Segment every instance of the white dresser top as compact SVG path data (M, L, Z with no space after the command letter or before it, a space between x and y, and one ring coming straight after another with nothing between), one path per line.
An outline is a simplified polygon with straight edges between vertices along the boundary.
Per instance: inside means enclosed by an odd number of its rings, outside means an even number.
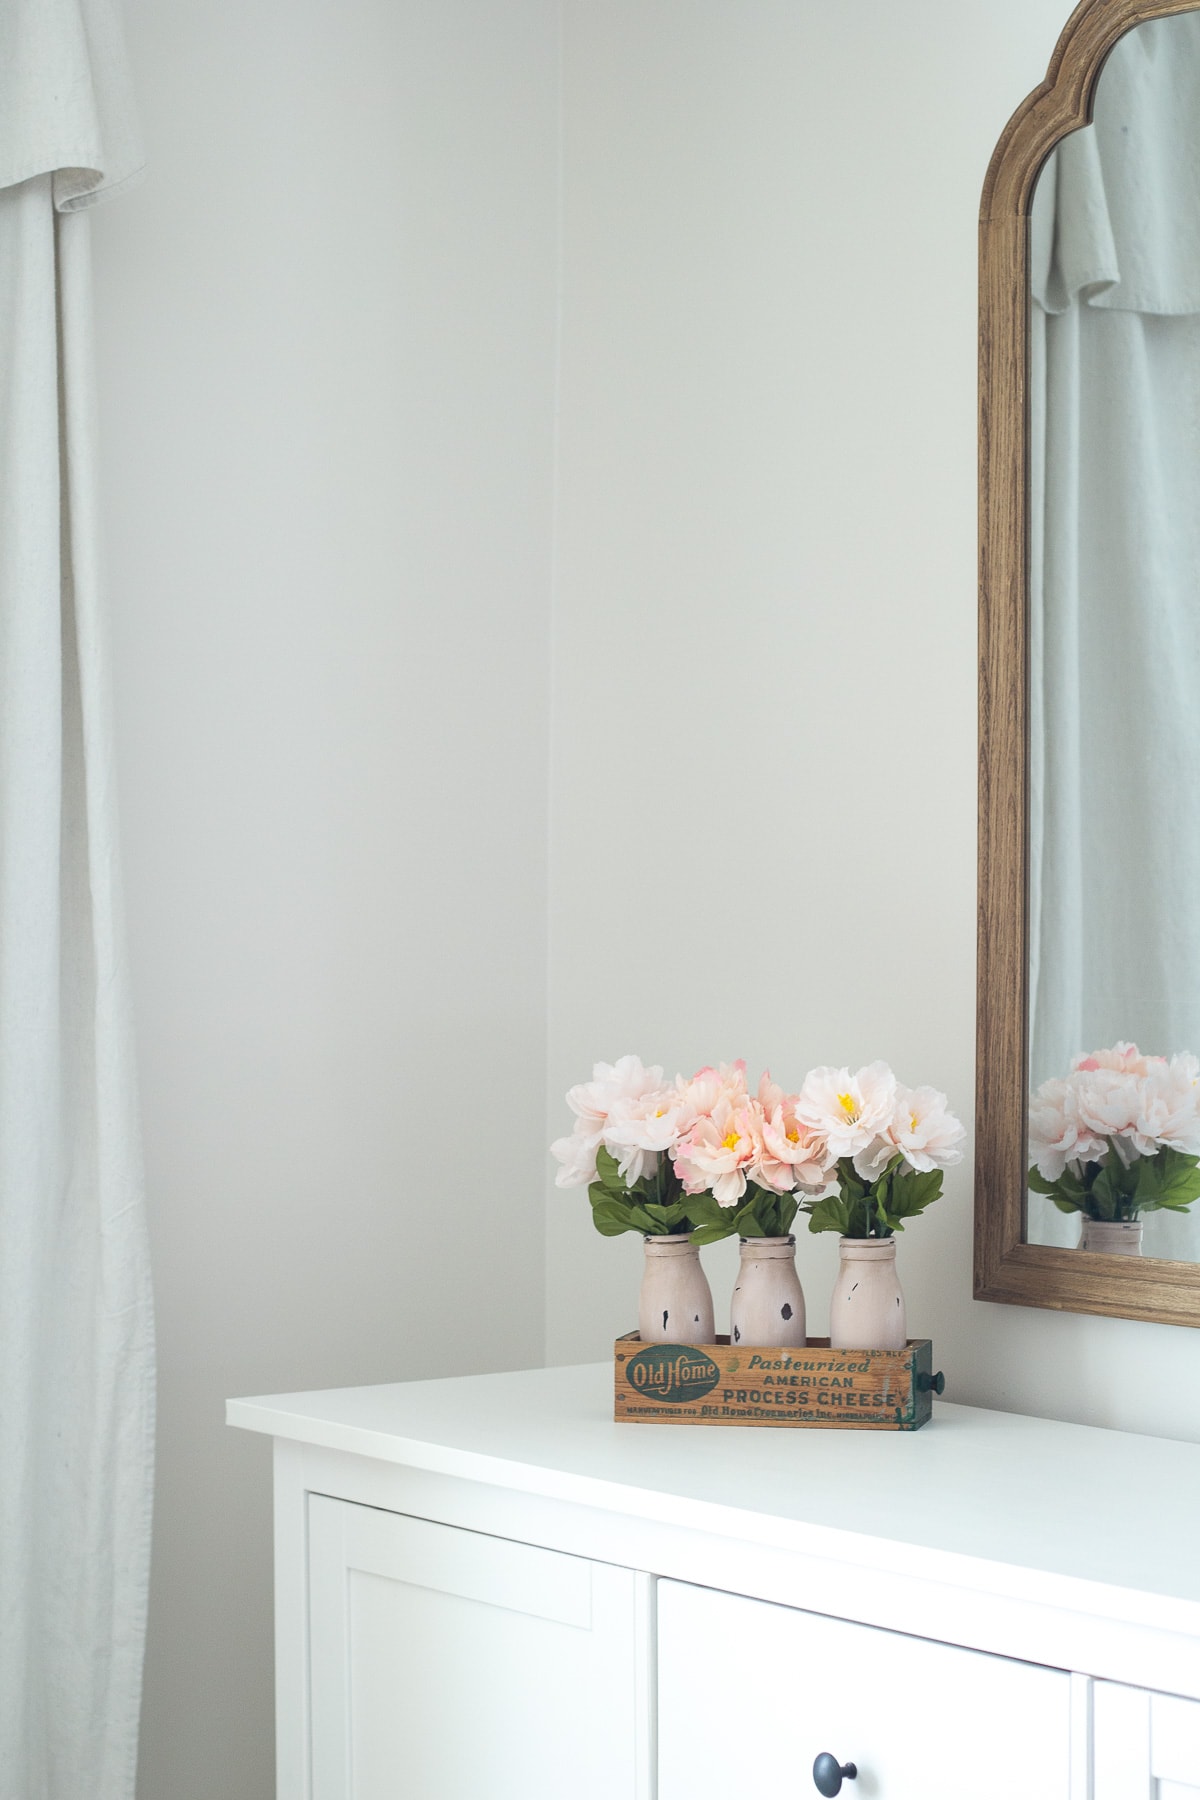
M849 1559L933 1580L962 1582L1027 1600L1083 1599L1082 1582L1110 1613L1122 1588L1118 1612L1200 1637L1200 1446L942 1403L930 1423L915 1433L614 1423L611 1365L599 1364L229 1401L228 1423L292 1441L750 1543Z

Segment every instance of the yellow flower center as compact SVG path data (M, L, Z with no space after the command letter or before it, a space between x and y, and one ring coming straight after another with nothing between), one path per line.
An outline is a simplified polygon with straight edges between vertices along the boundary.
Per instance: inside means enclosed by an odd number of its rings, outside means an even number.
M731 1129L722 1142L722 1147L729 1149L736 1149L740 1141L739 1135L736 1129Z
M837 1099L848 1119L852 1121L856 1120L858 1116L858 1107L854 1096L850 1092L837 1095Z
M798 1128L794 1128L786 1133L788 1141L795 1143L799 1141L799 1133Z
M914 1133L916 1132L918 1124L917 1115L914 1113L910 1113L910 1130Z

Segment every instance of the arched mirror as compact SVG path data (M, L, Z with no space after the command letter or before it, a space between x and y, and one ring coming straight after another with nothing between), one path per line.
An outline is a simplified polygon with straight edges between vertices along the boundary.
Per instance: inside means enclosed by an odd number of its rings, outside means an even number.
M1043 84L1016 112L991 159L981 210L980 866L975 1294L979 1298L1200 1326L1200 748L1200 11L1193 0L1084 0L1067 23Z

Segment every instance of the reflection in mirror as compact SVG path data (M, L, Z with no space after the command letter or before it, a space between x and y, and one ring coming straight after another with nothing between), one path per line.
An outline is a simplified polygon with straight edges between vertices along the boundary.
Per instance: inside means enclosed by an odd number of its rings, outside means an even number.
M1026 1241L1071 1247L1113 1249L1186 1262L1200 1261L1200 1083L1200 823L1200 13L1145 21L1116 44L1097 84L1093 123L1059 142L1038 179L1030 222L1029 966L1030 1175Z

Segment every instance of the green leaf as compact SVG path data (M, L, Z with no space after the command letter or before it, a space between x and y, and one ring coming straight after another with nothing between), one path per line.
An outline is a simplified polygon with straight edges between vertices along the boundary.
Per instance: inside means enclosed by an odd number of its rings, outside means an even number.
M735 1228L742 1237L784 1237L789 1235L799 1207L797 1196L790 1193L779 1193L753 1182L748 1188L745 1202L734 1218Z
M772 1197L768 1191L752 1181L748 1186L741 1205L735 1214L734 1225L739 1236L752 1238L772 1235L770 1220L770 1202Z
M629 1192L620 1174L618 1162L607 1148L601 1144L597 1151L597 1179L600 1186L610 1193L623 1197Z
M729 1226L715 1225L705 1225L695 1229L690 1233L692 1243L701 1246L720 1241L732 1235Z
M1031 1191L1050 1198L1058 1210L1065 1213L1087 1212L1087 1197L1082 1183L1072 1170L1066 1169L1058 1179L1053 1181L1043 1176L1035 1165L1028 1170L1027 1185Z
M837 1164L838 1180L840 1193L848 1199L860 1198L866 1195L870 1184L860 1177L854 1166L852 1158L842 1157Z
M1133 1192L1141 1208L1158 1200L1165 1185L1161 1151L1154 1156L1138 1158L1132 1166L1134 1181Z
M842 1235L851 1235L851 1210L847 1201L839 1194L815 1201L803 1202L803 1209L809 1216L808 1228L811 1234L826 1231L835 1231Z
M1200 1158L1164 1145L1153 1158L1142 1158L1132 1166L1137 1171L1138 1181L1135 1196L1135 1211L1150 1211L1162 1209L1184 1211L1200 1196Z
M1025 1179L1032 1193L1045 1193L1048 1199L1069 1202L1069 1206L1077 1211L1083 1206L1083 1190L1077 1180L1074 1185L1078 1191L1073 1196L1066 1178L1070 1176L1070 1170L1064 1170L1057 1181L1048 1181L1035 1164Z
M703 1191L698 1193L685 1195L683 1200L693 1217L705 1217L707 1222L713 1222L729 1215L730 1209L721 1206L710 1192Z
M1037 1171L1036 1167L1030 1170L1029 1186L1035 1191L1047 1194L1057 1192L1065 1199L1074 1199L1077 1205L1081 1205L1086 1197L1086 1187L1081 1178L1071 1167L1067 1166L1056 1180L1050 1182ZM1085 1166L1094 1171L1098 1165L1089 1164Z
M603 1202L613 1203L627 1209L630 1203L630 1198L625 1190L615 1192L604 1187L602 1183L596 1181L591 1184L587 1190L590 1203L594 1207Z
M680 1202L685 1216L693 1226L692 1241L697 1244L705 1244L719 1241L732 1235L735 1229L735 1216L734 1209L721 1206L709 1191L693 1195L682 1194Z
M656 1224L656 1234L661 1235L673 1232L677 1226L683 1222L686 1216L684 1207L679 1203L664 1205L648 1201L642 1209Z
M890 1194L886 1207L882 1209L885 1221L894 1230L903 1230L902 1221L918 1216L942 1194L943 1173L939 1168L929 1171L897 1171L890 1177Z
M680 1203L693 1225L711 1227L722 1226L727 1236L732 1226L733 1209L721 1206L708 1191L693 1195L682 1195Z
M1087 1193L1087 1210L1090 1216L1102 1221L1112 1221L1118 1216L1120 1201L1120 1187L1114 1177L1111 1161L1101 1166Z
M611 1198L606 1198L593 1203L592 1217L594 1226L601 1235L614 1236L636 1229L629 1216L629 1210L627 1206Z

